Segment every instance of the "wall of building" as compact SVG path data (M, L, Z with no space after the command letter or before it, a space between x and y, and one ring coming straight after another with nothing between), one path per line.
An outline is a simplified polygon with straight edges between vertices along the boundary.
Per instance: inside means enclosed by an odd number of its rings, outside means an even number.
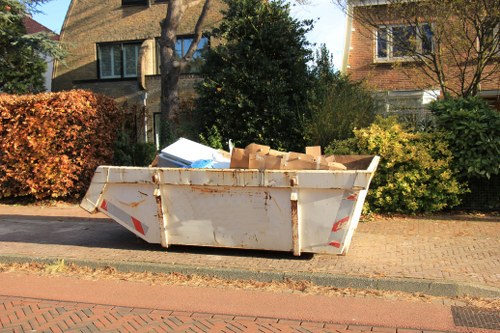
M376 29L362 24L354 19L352 25L351 36L347 61L347 73L355 80L365 80L371 88L378 91L395 90L432 90L439 89L439 85L422 73L423 68L417 65L414 61L378 62L376 58ZM496 73L482 83L481 90L500 90L500 73ZM354 11L368 10L382 12L383 5L374 7L355 7ZM487 73L493 68L493 65L489 65L484 72ZM455 88L458 88L459 81L455 80ZM388 22L395 25L398 21ZM388 23L386 19L383 23Z
M98 80L97 51L96 43L123 41L142 41L160 36L160 21L166 16L167 4L163 1L158 3L153 0L151 6L121 6L121 0L72 0L61 34L61 42L67 49L69 53L64 65L56 62L53 82L54 90L67 90L75 87L74 81L91 80ZM192 33L197 19L201 10L202 6L196 6L187 10L179 27L178 31L179 35ZM216 0L207 18L204 29L211 29L221 18L221 4Z
M146 103L148 112L147 121L148 141L152 140L153 112L159 112L160 90L160 83L157 71L155 39L161 36L160 22L166 16L167 6L166 1L149 0L150 6L122 6L122 0L72 0L63 27L60 40L69 53L64 64L56 62L53 77L53 91L59 91L77 88L88 89L113 97L120 103L135 104L141 107ZM108 42L134 42L140 42L147 41L141 46L142 60L139 65L139 77L135 78L104 80L99 79L98 71L97 44ZM178 29L177 35L188 35L194 33L194 28L202 8L203 3L188 9L185 13ZM212 5L205 21L204 30L209 30L216 26L222 17L221 10L223 6L222 1L212 1ZM193 89L192 84L193 80L189 75L180 79L181 99L192 95Z

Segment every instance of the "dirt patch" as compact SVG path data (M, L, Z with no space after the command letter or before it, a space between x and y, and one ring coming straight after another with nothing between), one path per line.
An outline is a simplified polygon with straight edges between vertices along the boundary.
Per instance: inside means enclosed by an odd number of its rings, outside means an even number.
M63 260L52 264L32 263L19 264L15 263L6 264L0 263L0 272L18 272L46 276L51 275L73 277L89 280L118 280L138 282L154 285L179 285L216 288L227 288L264 291L279 293L289 293L309 295L356 297L371 297L392 300L406 300L420 302L437 303L460 306L471 306L486 309L500 310L500 299L487 299L468 297L459 297L451 298L431 296L417 293L407 293L394 291L362 290L349 288L345 289L315 285L306 281L280 281L266 282L242 280L226 280L220 278L196 275L187 275L178 273L128 272L121 272L112 267L100 268L93 268L71 264L66 264Z

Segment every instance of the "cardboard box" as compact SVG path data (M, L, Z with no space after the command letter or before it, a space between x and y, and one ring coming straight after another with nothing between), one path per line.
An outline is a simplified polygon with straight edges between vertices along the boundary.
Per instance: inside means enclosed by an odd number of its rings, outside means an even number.
M245 149L233 148L230 166L232 168L245 168L264 170L264 169L275 170L346 170L345 166L335 161L333 156L326 157L321 155L321 146L306 147L306 153L290 152L287 153L274 150L267 146L253 143L248 145Z

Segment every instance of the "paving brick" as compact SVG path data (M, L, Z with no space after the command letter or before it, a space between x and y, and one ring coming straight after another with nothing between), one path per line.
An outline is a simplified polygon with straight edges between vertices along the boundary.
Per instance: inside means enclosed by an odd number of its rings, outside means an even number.
M371 326L353 325L348 325L348 330L354 332L370 332L372 328Z
M372 332L387 333L397 333L397 329L396 328L380 327L372 327Z
M326 323L325 325L325 329L342 330L347 330L348 326L347 324L336 324Z
M308 328L323 328L325 323L313 322L304 321L300 323L300 327L301 326Z
M242 252L231 253L222 261L211 260L212 256L232 251L227 249L207 249L207 254L187 251L177 252L169 252L167 257L163 251L149 251L148 244L138 245L134 243L133 247L114 248L108 245L118 233L122 236L122 227L111 223L97 222L90 224L84 219L90 216L80 209L61 210L55 209L44 209L42 214L64 216L82 217L82 221L57 221L58 225L69 223L73 226L89 229L90 234L95 233L101 241L98 252L76 239L75 243L83 246L60 245L55 239L49 244L41 244L37 239L38 235L49 233L52 227L50 223L38 220L36 224L30 224L30 229L35 225L37 230L22 235L22 239L16 242L10 242L2 232L17 220L3 218L0 227L0 242L7 242L0 246L0 256L15 253L21 256L31 256L35 252L38 258L51 257L66 258L69 252L73 260L86 260L95 261L112 260L118 262L146 262L157 265L178 265L190 267L209 267L215 269L242 269L259 272L267 272L271 266L274 271L316 273L338 275L377 276L377 272L383 272L386 278L397 278L401 277L483 285L500 288L500 280L497 275L498 268L500 224L488 220L479 222L445 219L436 222L420 218L382 219L359 224L348 255L341 258L328 255L314 255L306 261L297 261L293 256L280 253L267 256L249 256ZM23 207L23 211L10 206L0 206L0 214L10 215L17 214L34 216L41 213L39 209ZM64 233L58 233L58 237L65 237ZM27 220L34 217L22 216ZM73 235L66 238L74 239Z
M221 321L227 320L229 321L234 319L234 316L232 315L222 315L216 314L218 315L214 315L213 314L212 319L217 320L223 320Z

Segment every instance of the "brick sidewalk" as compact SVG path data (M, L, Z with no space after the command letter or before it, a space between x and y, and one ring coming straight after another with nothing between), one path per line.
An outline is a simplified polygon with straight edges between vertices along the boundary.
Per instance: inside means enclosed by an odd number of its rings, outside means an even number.
M158 310L145 308L120 307L107 305L52 301L38 299L0 296L0 333L45 332L131 332L274 332L295 332L299 333L318 332L347 333L372 332L395 333L422 333L425 331L414 329L365 326L316 322L310 322L276 318L246 317L227 315Z
M354 235L350 251L347 256L307 255L297 258L285 253L177 246L164 250L158 245L146 244L117 224L108 222L101 214L91 215L77 207L53 208L0 206L0 255L27 256L46 258L60 258L121 263L147 263L155 265L175 265L202 268L248 270L255 272L281 273L286 272L378 278L404 278L471 284L500 288L500 224L495 217L485 218L481 221L475 221L470 217L458 217L454 219L436 217L432 219L406 218L383 219L360 224ZM6 225L14 231L2 230Z

